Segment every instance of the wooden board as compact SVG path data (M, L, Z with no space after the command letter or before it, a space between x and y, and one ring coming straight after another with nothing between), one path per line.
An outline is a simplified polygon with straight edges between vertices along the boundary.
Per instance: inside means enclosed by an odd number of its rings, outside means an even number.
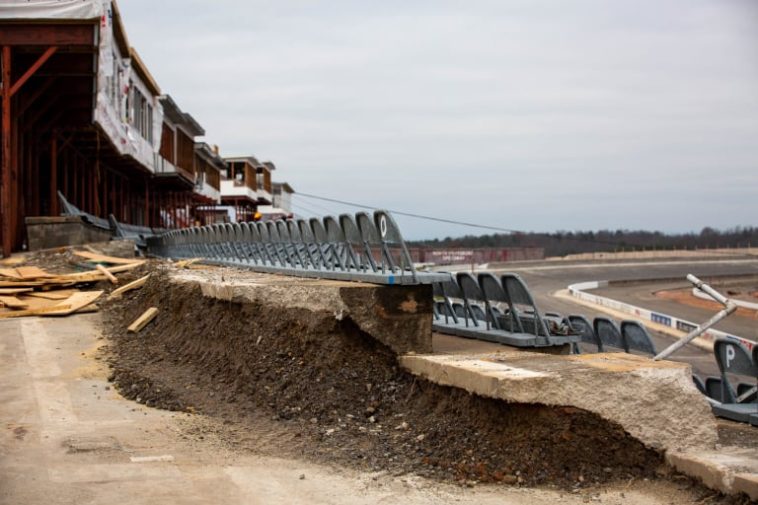
M197 257L199 258L194 258L177 261L175 265L178 268L187 268L192 265L204 259L202 258Z
M92 303L103 294L103 291L88 291L84 292L75 292L68 298L52 306L53 309L58 306L59 310L47 311L42 315L49 316L61 316L68 315L91 304Z
M18 265L25 262L27 258L15 256L17 257L11 257L0 260L0 265L7 266L13 266Z
M156 317L158 313L158 309L155 307L150 307L126 329L128 330L126 331L135 333L140 331L143 328Z
M46 308L19 310L16 311L0 312L0 319L34 316L43 316L50 312L60 311L64 309L69 309L72 307L70 306L55 305L50 307Z
M118 279L109 271L101 264L97 264L96 269L100 272L113 284L118 284Z
M150 274L146 275L115 290L110 294L109 299L113 299L118 298L123 294L129 291L142 287L146 282L150 276Z
M13 295L17 294L22 293L32 292L34 290L31 288L0 288L0 295Z
M0 268L0 276L1 276L13 279L18 279L20 280L21 278L16 269L12 268Z
M43 279L45 278L56 277L56 275L48 272L38 267L32 266L28 266L26 267L18 267L15 269L19 276L21 278L25 280Z
M13 296L0 296L0 304L11 309L28 309L28 304Z
M62 300L67 298L78 290L66 290L68 289L49 291L43 291L35 292L30 289L29 292L22 293L24 297L33 297L51 300Z
M143 261L135 258L122 258L109 256L95 253L91 252L81 251L74 251L75 255L88 259L94 262L114 264L130 264L141 261Z

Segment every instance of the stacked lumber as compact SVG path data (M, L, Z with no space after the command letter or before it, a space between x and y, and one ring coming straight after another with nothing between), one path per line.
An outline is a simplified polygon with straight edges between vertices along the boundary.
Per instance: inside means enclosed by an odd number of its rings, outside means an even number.
M120 282L116 274L135 269L144 264L145 260L119 258L107 256L94 252L74 251L74 254L94 264L92 270L73 273L53 273L36 266L21 266L22 261L4 261L0 270L0 319L33 316L66 316L71 314L97 310L94 302L100 298L104 291L90 291L79 289L85 285L100 281L107 281L115 285ZM125 292L141 287L146 282L148 275L114 290L120 296Z

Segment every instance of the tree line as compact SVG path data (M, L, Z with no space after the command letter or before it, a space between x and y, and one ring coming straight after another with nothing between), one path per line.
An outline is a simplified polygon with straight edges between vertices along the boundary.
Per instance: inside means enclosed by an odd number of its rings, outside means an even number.
M539 247L543 248L546 256L561 256L580 253L647 250L731 248L758 246L758 227L736 227L723 230L705 227L698 233L665 233L658 231L634 230L560 231L549 233L524 232L505 234L471 235L419 241L410 241L408 245L418 247L441 248L480 248Z

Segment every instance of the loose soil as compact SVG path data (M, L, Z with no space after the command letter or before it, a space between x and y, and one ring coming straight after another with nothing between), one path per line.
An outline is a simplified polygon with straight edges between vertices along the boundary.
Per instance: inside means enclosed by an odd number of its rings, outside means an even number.
M121 394L147 406L205 414L214 428L188 430L188 436L208 436L234 447L339 464L363 470L408 473L469 484L477 482L578 487L616 480L650 478L663 471L662 457L625 433L622 428L581 409L507 403L470 394L459 389L439 386L414 377L400 368L392 351L361 331L349 318L338 320L331 313L227 302L204 297L197 286L172 283L166 273L153 275L144 288L104 304L104 327L109 340L110 379ZM138 334L130 334L124 329L151 305L160 308L158 317ZM261 444L260 430L271 430L268 444Z

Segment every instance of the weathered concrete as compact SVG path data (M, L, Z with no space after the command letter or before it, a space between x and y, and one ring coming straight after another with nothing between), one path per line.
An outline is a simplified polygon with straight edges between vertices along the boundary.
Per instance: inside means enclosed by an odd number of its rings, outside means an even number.
M483 396L514 402L577 407L597 414L606 419L617 423L633 436L648 446L659 450L712 449L717 439L716 425L708 404L692 384L690 368L686 364L662 361L657 362L635 355L616 353L558 356L511 350L481 355L444 355L402 356L399 361L410 372L440 384L458 387Z
M315 312L328 312L340 320L349 318L361 329L399 354L411 352L422 353L432 352L432 298L430 286L381 286L363 283L289 277L280 275L258 273L230 268L205 268L201 270L182 270L171 273L172 282L195 284L199 286L205 296L234 302L259 304L267 310L273 311L280 307L290 309L295 308Z
M79 245L110 240L112 232L85 223L80 216L54 216L50 217L27 217L25 221L28 241L28 250L33 251L64 246Z
M754 448L722 447L717 451L701 451L671 452L667 454L666 459L673 467L686 474L700 479L707 486L727 494L744 493L754 500L758 500L758 456Z

